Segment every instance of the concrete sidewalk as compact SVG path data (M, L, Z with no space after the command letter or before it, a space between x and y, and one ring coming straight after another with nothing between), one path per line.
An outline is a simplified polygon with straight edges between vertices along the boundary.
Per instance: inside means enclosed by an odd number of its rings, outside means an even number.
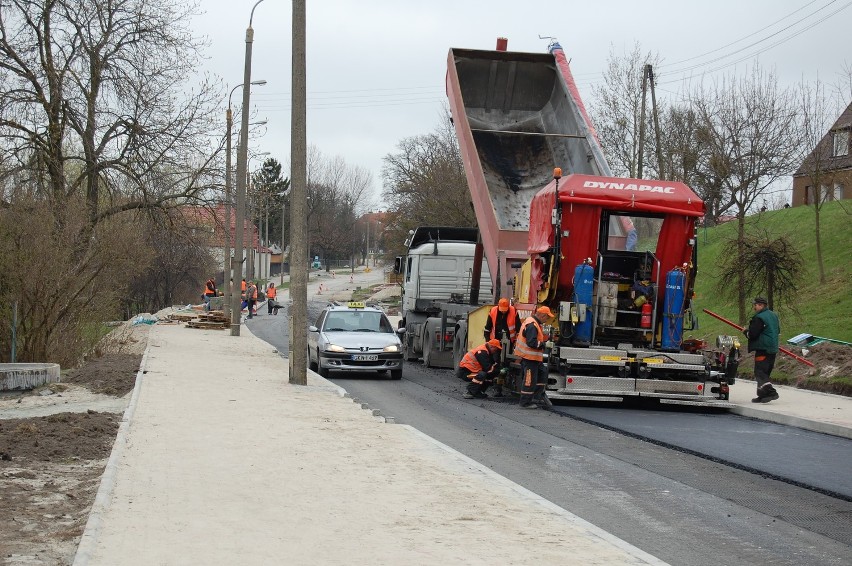
M74 565L278 564L561 564L663 564L658 560L513 483L408 426L390 424L342 395L341 389L311 373L306 387L288 385L287 362L244 327L240 338L221 331L188 329L182 326L156 325L151 330L148 350L76 556Z

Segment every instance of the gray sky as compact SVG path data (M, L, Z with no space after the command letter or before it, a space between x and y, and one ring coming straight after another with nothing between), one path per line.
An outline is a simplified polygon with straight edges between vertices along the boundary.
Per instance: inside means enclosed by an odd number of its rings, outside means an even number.
M849 31L852 15L852 2L845 0L718 0L698 5L681 1L626 0L589 2L522 0L511 1L307 0L308 141L329 156L337 155L372 172L376 204L380 202L382 158L403 138L430 132L437 126L442 112L447 55L449 47L493 49L498 36L508 37L510 51L546 52L548 41L537 36L555 36L564 48L587 105L591 100L591 85L600 80L611 47L619 53L631 50L637 40L645 51L659 52L663 63L657 69L659 97L676 96L684 78L743 71L756 57L763 66L776 71L783 85L818 79L831 84L852 60ZM252 106L258 119L268 118L267 134L251 142L252 151L267 151L289 167L291 1L265 0L255 9L252 80L265 79L269 84L253 89ZM194 29L211 41L207 70L221 77L230 88L242 82L246 28L254 0L202 0L203 15L198 17ZM238 90L232 99L236 105L242 100Z

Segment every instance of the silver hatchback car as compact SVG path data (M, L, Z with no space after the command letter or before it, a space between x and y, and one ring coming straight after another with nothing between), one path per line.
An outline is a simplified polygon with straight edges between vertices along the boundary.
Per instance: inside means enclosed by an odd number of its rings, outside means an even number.
M310 369L317 372L323 377L328 377L330 370L352 372L377 371L390 374L391 379L401 379L403 359L401 342L385 314L379 309L367 306L362 302L350 302L345 305L330 305L321 312L315 324L309 327L308 340L308 361Z

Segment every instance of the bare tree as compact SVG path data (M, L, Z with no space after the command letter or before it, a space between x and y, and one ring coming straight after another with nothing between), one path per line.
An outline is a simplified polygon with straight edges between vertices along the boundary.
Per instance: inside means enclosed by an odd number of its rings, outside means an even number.
M399 252L408 230L423 225L458 226L477 226L476 219L454 130L447 115L436 130L429 134L405 138L398 143L398 151L385 156L382 172L384 196L389 205L389 216L388 241L399 244L389 244Z
M746 214L757 201L764 196L769 186L784 176L790 175L795 168L800 149L800 138L796 115L795 92L791 89L781 89L774 74L766 72L755 65L750 75L738 78L729 76L693 97L694 108L699 121L698 138L706 150L703 172L707 179L713 179L721 188L720 202L729 197L738 219L737 243L744 243L746 235ZM741 271L736 284L740 321L744 321L747 291L746 273ZM735 263L742 265L742 257Z
M806 204L811 205L814 212L815 244L820 283L826 283L825 269L823 257L821 227L820 223L823 206L831 198L835 180L835 172L833 154L833 141L829 129L836 116L840 114L836 99L834 104L827 94L825 85L818 79L814 85L802 84L799 91L800 97L799 108L803 155L802 163L795 175L806 175L809 184L805 188Z
M659 54L643 53L639 42L633 44L632 50L621 55L616 54L615 49L611 46L606 69L603 75L603 83L596 85L592 88L591 116L598 132L599 139L613 173L618 176L636 177L639 159L642 95L645 64L659 65ZM655 144L651 135L646 134L644 162L654 166L646 168L654 175L658 175L656 160L647 158L654 154ZM652 113L646 112L646 132L653 132Z
M311 249L320 250L326 259L352 258L353 266L356 249L356 241L355 226L358 215L369 207L373 181L371 173L363 167L348 164L341 156L327 157L313 145L309 148L308 161L308 230Z
M51 198L59 204L74 195L83 194L89 206L91 223L126 210L164 206L203 196L216 183L218 169L211 169L220 142L213 114L222 93L208 81L191 93L183 94L186 77L196 74L201 44L190 33L189 22L197 7L195 3L176 4L170 0L117 0L109 3L96 0L14 0L0 9L0 65L6 87L0 94L0 130L4 150L22 160L22 166L39 170L37 187L49 189ZM157 192L151 191L152 180L157 180Z

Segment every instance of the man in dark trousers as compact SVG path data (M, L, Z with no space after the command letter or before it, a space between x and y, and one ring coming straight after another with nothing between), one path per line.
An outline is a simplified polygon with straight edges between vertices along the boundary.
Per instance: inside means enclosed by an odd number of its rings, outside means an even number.
M488 398L486 391L500 371L499 362L499 355L502 348L500 341L493 339L482 345L475 347L465 354L457 369L456 375L461 379L468 381L467 390L463 397L467 399L482 398Z
M510 304L509 300L505 298L501 298L496 306L492 308L484 328L484 338L487 340L494 339L501 340L504 335L509 338L510 342L514 345L521 325L521 321L514 306Z
M754 352L754 375L757 382L757 397L751 400L755 403L765 403L779 399L779 395L771 383L770 377L779 347L780 323L777 314L768 308L767 300L762 297L755 297L753 306L755 313L744 332L748 339L748 352Z
M546 395L546 389L548 374L546 365L543 361L543 355L546 343L551 337L543 333L542 324L555 317L552 312L547 306L539 306L532 315L525 320L521 327L514 350L514 354L521 359L521 390L519 406L526 409L534 409L540 406L549 407L553 405Z

